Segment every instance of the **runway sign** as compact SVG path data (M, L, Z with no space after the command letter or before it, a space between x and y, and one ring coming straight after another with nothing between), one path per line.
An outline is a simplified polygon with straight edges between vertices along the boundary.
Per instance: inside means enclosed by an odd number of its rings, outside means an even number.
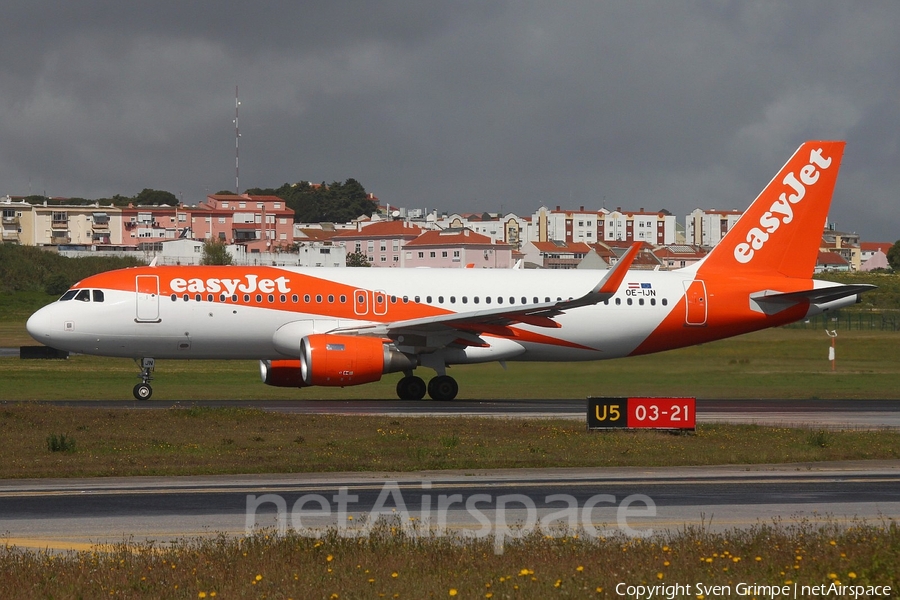
M696 426L695 398L663 398L641 397L617 398L589 397L587 404L587 424L589 430L606 429L653 429L676 430L694 430Z

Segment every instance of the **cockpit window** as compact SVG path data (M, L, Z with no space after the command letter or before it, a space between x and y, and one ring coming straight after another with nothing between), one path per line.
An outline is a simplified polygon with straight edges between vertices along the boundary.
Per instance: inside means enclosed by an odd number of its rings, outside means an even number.
M90 302L90 290L80 290L74 299L85 302Z
M104 300L104 294L102 290L92 290L92 296L93 302L103 302Z
M75 296L78 292L78 290L69 290L58 300L61 301L66 301L70 300L75 297Z

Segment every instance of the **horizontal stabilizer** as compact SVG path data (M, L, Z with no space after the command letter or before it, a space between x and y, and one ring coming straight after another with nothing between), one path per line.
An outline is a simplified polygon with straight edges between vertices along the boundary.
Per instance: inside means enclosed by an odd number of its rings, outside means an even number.
M767 314L773 314L802 302L807 302L811 305L818 305L825 304L869 291L878 287L870 284L853 284L849 285L839 285L795 292L784 293L767 290L767 291L751 294L750 299L751 305L754 309Z

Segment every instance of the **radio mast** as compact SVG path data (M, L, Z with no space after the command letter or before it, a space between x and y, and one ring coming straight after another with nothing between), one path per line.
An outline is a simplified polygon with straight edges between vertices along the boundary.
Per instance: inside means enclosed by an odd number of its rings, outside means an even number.
M238 87L236 84L235 93L235 116L234 120L235 130L235 191L236 195L240 195L239 180L239 140L240 136L239 127L239 107L240 105L238 93Z

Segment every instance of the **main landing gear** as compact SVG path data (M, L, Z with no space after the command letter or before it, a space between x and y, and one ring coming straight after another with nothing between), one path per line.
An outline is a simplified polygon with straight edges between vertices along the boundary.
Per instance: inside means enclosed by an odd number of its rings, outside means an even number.
M397 385L397 394L400 399L405 400L422 400L427 392L432 399L440 401L449 401L454 399L458 393L458 385L453 377L446 375L439 375L431 379L426 387L424 380L410 373L400 379Z
M138 400L148 400L152 394L152 389L149 383L152 379L152 373L155 367L155 360L152 358L141 358L141 373L140 377L142 382L134 386L133 391L134 397Z

